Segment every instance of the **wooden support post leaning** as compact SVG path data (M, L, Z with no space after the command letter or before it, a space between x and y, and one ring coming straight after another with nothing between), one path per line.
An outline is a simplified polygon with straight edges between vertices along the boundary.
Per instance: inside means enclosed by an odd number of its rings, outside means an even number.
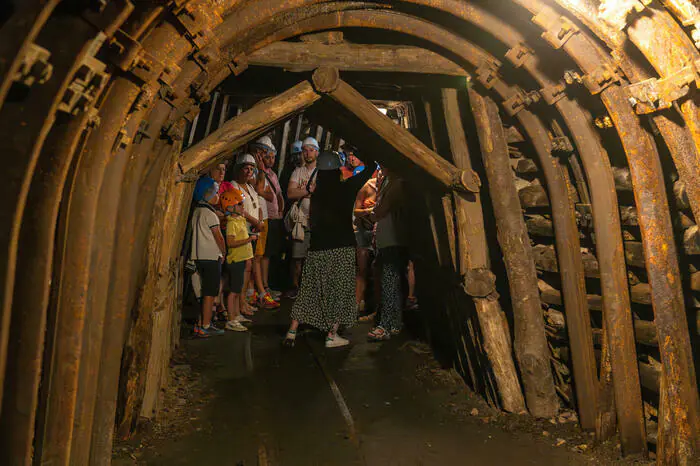
M482 97L470 89L469 97L481 146L481 153L489 182L489 187L496 220L498 240L503 253L513 304L515 339L515 353L523 383L527 405L531 413L538 417L551 417L557 413L559 405L550 366L550 359L537 283L537 277L531 248L513 179L505 136L496 104L488 98Z
M313 73L313 81L315 89L320 93L325 94L355 115L365 124L399 152L445 186L475 192L479 190L480 182L477 175L471 170L461 170L448 162L426 146L408 131L394 123L387 117L378 111L375 106L347 83L340 79L338 70L333 68L320 68Z
M487 355L493 369L503 407L507 411L520 412L525 410L525 403L512 356L511 341L505 316L500 306L495 289L495 277L489 269L488 249L483 222L483 216L479 193L455 192L457 231L458 235L459 267L465 281L464 286L467 293L471 295L475 305ZM451 149L455 164L467 172L472 172L467 143L458 106L456 91L452 89L443 89L442 94L448 133L450 137Z
M236 148L244 144L261 134L276 123L292 114L309 106L321 98L308 81L303 81L279 95L259 103L243 113L225 123L222 127L183 153L180 159L180 165L183 172L200 169L227 155Z

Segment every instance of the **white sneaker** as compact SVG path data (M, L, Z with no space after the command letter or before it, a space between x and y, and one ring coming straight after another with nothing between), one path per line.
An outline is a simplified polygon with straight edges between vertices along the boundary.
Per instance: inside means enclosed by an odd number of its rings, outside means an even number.
M249 330L239 322L240 321L228 321L225 326L226 330L241 332Z
M246 317L241 314L240 314L234 318L233 321L241 323L248 323L252 322L252 320Z
M332 335L334 336L327 336L325 343L326 348L332 348L345 346L349 344L349 340L346 339L341 337L337 334Z

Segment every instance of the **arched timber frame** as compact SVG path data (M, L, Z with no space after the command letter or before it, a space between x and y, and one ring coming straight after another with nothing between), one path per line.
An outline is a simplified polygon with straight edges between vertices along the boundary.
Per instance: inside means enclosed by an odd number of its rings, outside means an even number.
M34 39L47 48L68 22L77 32L61 57L55 55L54 80L32 92L29 102L4 101L0 114L3 130L10 135L6 150L9 182L2 188L13 206L4 210L0 238L7 246L7 260L0 264L4 293L0 317L0 359L2 448L16 464L26 464L35 440L35 457L64 464L108 463L124 335L123 331L140 287L156 279L145 275L147 263L177 250L143 252L149 240L152 211L156 222L165 212L181 218L188 196L183 183L166 194L159 185L174 186L180 122L229 72L244 69L245 55L266 43L300 34L340 27L376 27L417 36L460 58L466 68L507 103L505 111L513 114L513 103L525 100L525 93L497 73L501 62L438 25L400 13L387 13L388 2L194 1L135 9L125 0L87 17L105 35L96 39L82 19L49 16L57 2L28 2L17 14L27 14L34 27L17 50L25 50ZM630 102L636 87L698 70L698 51L668 12L656 2L611 14L586 1L557 1L559 6L538 1L520 0L511 7L530 11L545 40L575 61L591 94L599 95L615 125L631 170L663 364L662 395L670 421L660 425L675 442L659 459L689 464L699 451L700 409L670 215L656 146L636 115L655 105L662 108L652 116L688 189L689 202L697 220L700 207L698 156L700 141L696 89L684 80L674 96L679 105L666 109L664 100ZM644 451L644 430L618 210L609 161L586 111L566 96L566 87L545 77L521 32L464 1L405 1L444 11L484 29L514 50L518 64L539 83L573 137L590 183L617 407L624 451ZM530 138L543 166L552 203L560 264L572 264L564 293L568 312L585 312L582 270L577 244L563 242L576 237L570 205L560 197L565 191L543 122L521 104L514 114ZM90 69L103 78L90 95L96 109L79 108L74 117L55 117L76 71L87 64L105 36L126 40L120 26L156 66L145 73L118 57L108 69ZM592 356L581 352L574 361L576 384L594 393L595 375L582 369ZM629 39L659 74L655 78L621 48ZM143 363L148 354L124 354L124 370ZM19 131L12 123L19 111L32 120ZM8 71L0 88L4 97L14 74ZM10 49L11 70L18 69L20 60ZM129 143L139 131L145 137L139 145ZM34 440L36 406L42 414ZM575 17L589 27L590 33L576 25ZM150 338L131 331L129 339ZM12 304L20 303L27 311L20 314ZM593 36L607 44L614 58ZM51 293L50 281L61 285ZM133 320L150 318L136 314Z

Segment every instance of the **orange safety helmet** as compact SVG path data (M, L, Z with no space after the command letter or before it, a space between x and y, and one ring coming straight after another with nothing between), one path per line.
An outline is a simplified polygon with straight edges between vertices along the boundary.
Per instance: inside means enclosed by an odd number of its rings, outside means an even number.
M238 189L234 187L220 195L220 203L221 209L225 212L229 212L228 208L239 204L243 202L245 197L243 193Z

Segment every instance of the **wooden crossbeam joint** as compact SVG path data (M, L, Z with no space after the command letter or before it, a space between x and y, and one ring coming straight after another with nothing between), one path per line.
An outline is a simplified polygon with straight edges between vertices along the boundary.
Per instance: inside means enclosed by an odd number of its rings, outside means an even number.
M339 72L337 68L327 67L320 67L313 73L312 82L317 93L326 94L333 92L338 88L340 81Z

